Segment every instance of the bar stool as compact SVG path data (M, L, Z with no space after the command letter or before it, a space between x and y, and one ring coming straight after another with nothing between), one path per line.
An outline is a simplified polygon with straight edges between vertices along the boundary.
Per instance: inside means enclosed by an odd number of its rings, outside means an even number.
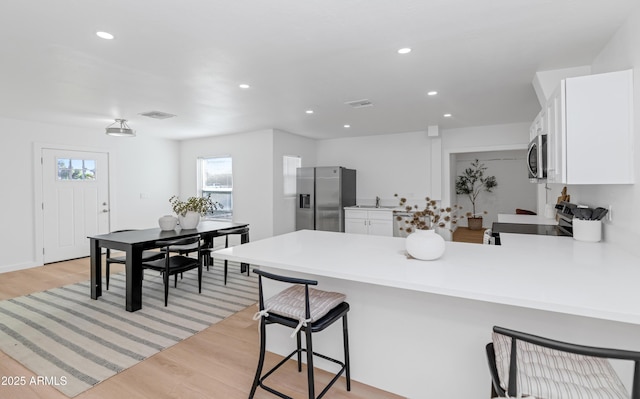
M258 386L273 394L285 399L292 398L264 384L264 380L295 355L297 355L298 372L302 372L301 359L302 352L306 352L307 364L308 399L320 399L338 379L344 372L346 379L346 389L350 392L350 372L347 316L349 305L344 294L319 290L308 287L318 285L317 281L290 277L278 275L254 269L259 278L259 311L254 317L254 321L259 319L260 335L260 350L257 368L249 399L253 398ZM274 367L263 375L262 371L264 363L266 348L266 324L279 324L293 329L292 338L295 334L297 341L297 348ZM343 362L312 351L312 334L322 331L341 318L343 322L343 336L344 358ZM315 395L313 360L314 355L339 365L340 369L317 397ZM264 301L263 290L263 278L294 284L283 291ZM301 341L302 331L305 335L306 348L302 348Z

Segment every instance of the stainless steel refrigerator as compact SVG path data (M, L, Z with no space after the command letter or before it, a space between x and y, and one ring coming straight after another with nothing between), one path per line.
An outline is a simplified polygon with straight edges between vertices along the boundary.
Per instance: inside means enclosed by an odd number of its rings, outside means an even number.
M297 169L297 183L296 230L308 229L313 230L344 232L344 207L356 205L356 170L340 167L304 167Z

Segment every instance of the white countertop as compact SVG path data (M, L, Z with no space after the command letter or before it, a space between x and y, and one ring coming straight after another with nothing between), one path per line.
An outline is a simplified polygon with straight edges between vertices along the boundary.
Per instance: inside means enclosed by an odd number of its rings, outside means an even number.
M216 251L214 257L315 275L449 296L636 324L640 324L640 263L638 258L619 251L608 244L580 242L567 237L514 234L501 234L502 246L447 242L445 254L436 261L424 261L406 258L404 247L404 238L375 236L302 230Z

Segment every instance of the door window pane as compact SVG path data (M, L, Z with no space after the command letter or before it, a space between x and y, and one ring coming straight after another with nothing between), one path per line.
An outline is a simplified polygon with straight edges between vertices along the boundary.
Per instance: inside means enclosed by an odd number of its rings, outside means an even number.
M91 180L96 180L95 170L96 171L96 160L77 159L59 158L56 160L57 166L57 176L58 180L72 180L76 181Z

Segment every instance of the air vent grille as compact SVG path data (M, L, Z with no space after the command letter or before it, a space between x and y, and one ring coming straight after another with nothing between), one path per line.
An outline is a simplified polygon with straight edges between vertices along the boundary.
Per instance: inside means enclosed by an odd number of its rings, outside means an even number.
M159 111L150 111L146 112L140 113L140 115L148 117L155 119L165 119L175 117L176 115L163 112Z
M373 104L370 100L366 99L361 99L363 100L357 100L344 103L354 108L359 108L373 106Z

